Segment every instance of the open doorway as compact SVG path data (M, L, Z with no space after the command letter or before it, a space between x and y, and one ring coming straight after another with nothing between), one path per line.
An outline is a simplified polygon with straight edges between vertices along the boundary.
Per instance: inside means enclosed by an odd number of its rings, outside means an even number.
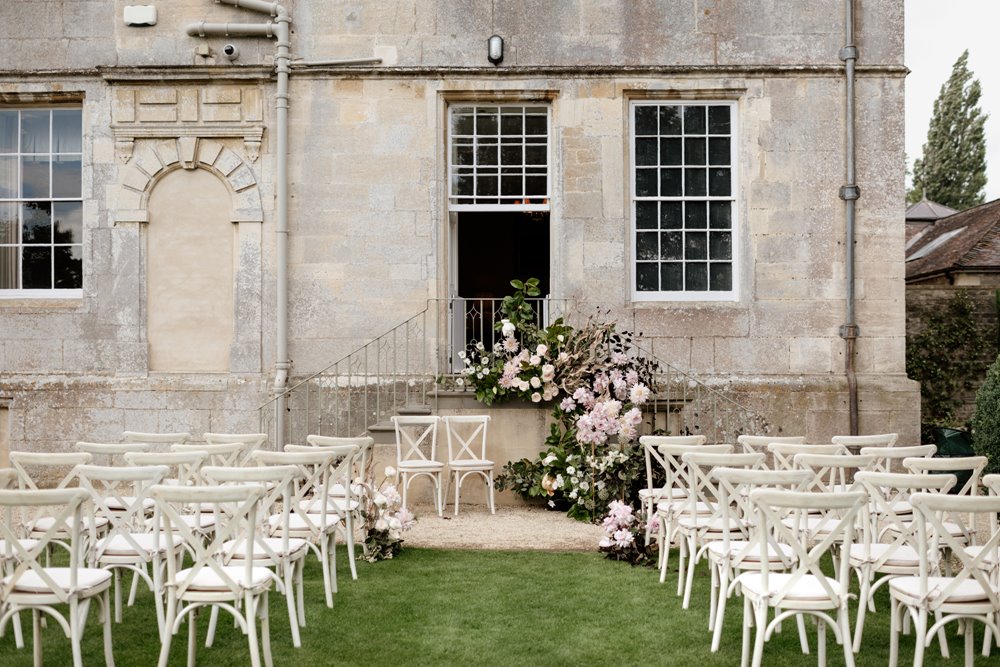
M538 278L542 297L548 295L550 286L549 263L549 211L478 212L464 211L457 213L456 233L457 281L453 340L457 351L477 342L491 346L497 335L493 326L500 318L500 300L514 292L509 281L516 279ZM540 325L544 316L540 306L538 312Z

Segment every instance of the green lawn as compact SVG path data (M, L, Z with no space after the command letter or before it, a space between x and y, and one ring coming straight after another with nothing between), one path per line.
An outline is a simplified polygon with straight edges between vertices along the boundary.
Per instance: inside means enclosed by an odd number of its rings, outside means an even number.
M338 560L340 589L333 610L325 608L316 560L310 557L306 572L307 627L302 630L303 648L292 649L283 596L271 593L272 641L275 665L678 665L739 665L741 600L731 601L722 648L718 654L709 653L710 637L707 631L708 575L703 566L698 572L690 610L683 611L675 594L676 573L660 586L655 571L606 560L597 553L502 552L407 549L396 559L375 564L359 563L359 581L351 581L341 546ZM134 607L125 609L125 623L113 626L115 657L119 667L155 664L159 646L149 592ZM214 648L198 647L199 664L244 666L250 663L245 639L229 622L221 622ZM877 613L868 616L864 648L857 665L888 665L888 608L883 596ZM793 622L765 646L764 665L815 665L815 656L801 656ZM44 630L45 664L70 664L69 642L53 622ZM29 647L16 651L10 629L0 641L0 667L31 665L29 616L23 615ZM85 639L84 660L87 665L104 665L100 629L92 611ZM952 659L942 661L935 643L924 664L962 665L961 638L952 638ZM186 627L173 642L170 664L185 665ZM912 637L901 639L901 665L912 664ZM830 636L829 665L843 665L842 655ZM1000 651L991 659L979 658L976 664L1000 664ZM203 613L199 628L205 633L208 615Z

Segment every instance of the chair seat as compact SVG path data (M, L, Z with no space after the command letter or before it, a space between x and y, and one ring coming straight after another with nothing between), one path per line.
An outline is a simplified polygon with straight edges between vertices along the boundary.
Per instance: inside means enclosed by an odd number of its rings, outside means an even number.
M988 596L979 583L973 579L966 579L959 583L958 587L948 596L946 602L951 603L965 603L988 602ZM896 577L889 582L890 589L896 597L907 603L919 604L921 600L919 577ZM948 577L928 577L927 581L928 599L939 601L944 588L953 580Z
M283 539L278 537L261 537L257 536L254 545L254 562L271 562L271 558L260 545L265 545L279 557L294 560L300 556L305 555L307 548L306 540L299 538L289 538L287 552L284 548ZM245 543L243 539L225 541L222 547L223 553L233 560L245 560Z
M272 574L270 570L264 567L255 566L250 568L250 577L248 581L245 576L246 570L243 565L237 566L223 566L222 568L231 579L244 589L254 589L266 587L272 580ZM229 592L229 588L221 577L213 569L205 567L196 573L193 580L188 588L189 591L196 591ZM192 572L192 568L187 568L178 572L176 578L178 582L185 582Z
M951 536L960 540L965 540L966 533L961 526L953 522L945 521L942 524L944 528L948 531ZM906 522L905 524L909 530L913 526L912 522ZM888 527L894 532L899 532L892 526ZM915 529L913 532L916 533Z
M24 538L16 540L26 551L30 551L34 546L38 544L38 540L29 538ZM6 540L0 539L0 563L6 558L7 550ZM18 553L12 549L12 556L16 561L18 558Z
M113 510L124 511L131 507L136 502L136 497L130 496L122 496L120 500L113 496L106 498L104 501L108 509ZM150 498L144 498L142 501L142 507L146 510L152 510L156 503Z
M678 527L682 529L693 530L699 530L722 533L725 529L727 524L726 520L721 517L713 517L715 518L697 516L693 518L686 514L682 514L677 520ZM734 518L730 518L728 522L728 526L731 531L739 531L742 525L740 521Z
M321 521L321 514L309 514L309 522L303 517L296 513L290 513L288 517L288 530L295 533L302 533L303 531L322 530L331 530L337 527L341 520L338 514L328 512L326 518L326 525L320 525ZM273 515L268 518L268 524L271 530L280 530L282 527L283 515Z
M360 507L360 503L356 500L347 501L346 497L339 497L329 496L325 502L328 513L341 514L345 514L349 511L355 511ZM307 514L321 514L324 502L322 499L317 498L310 501L303 506Z
M460 460L448 461L448 466L453 469L492 469L495 465L493 461L482 459L464 459Z
M111 584L112 572L99 568L77 568L77 591L95 593ZM51 586L33 570L27 570L21 575L11 593L45 594L54 592ZM65 567L46 567L45 571L52 579L58 588L66 591L70 590L70 580L71 568ZM12 575L2 579L4 586L9 585Z
M687 497L687 493L685 489L677 487L670 489L666 487L660 487L651 489L645 488L639 490L638 495L644 501L651 499L658 501L668 496L671 500L679 500Z
M669 501L662 501L657 504L657 513L680 515L686 513L690 514L689 507L689 503L683 500L676 500ZM698 515L710 515L714 513L715 508L705 503L699 501L695 503L695 513Z
M782 604L798 602L805 604L810 604L828 602L830 607L836 606L816 576L812 575L804 575L797 581L782 599ZM769 573L768 578L768 585L765 589L762 576L755 572L747 572L740 575L737 579L741 584L744 593L758 598L767 597L777 594L793 575L785 573ZM843 592L839 583L835 578L825 578L837 597L843 596Z
M157 547L157 535L149 533L132 533L128 535L140 549L138 550L124 535L116 534L108 538L103 538L97 542L97 549L101 551L103 556L135 556L150 557L154 552L165 553L167 549L166 539L161 535L159 539L159 547Z
M444 467L444 463L439 461L423 460L414 460L399 462L396 467L399 472L427 472L442 471Z
M731 557L741 553L749 543L743 540L731 540L728 544L728 549L723 541L714 541L709 543L707 548L711 556L721 560L727 560ZM767 544L767 559L769 563L778 563L787 561L794 556L794 551L791 546L779 543L777 550L774 544ZM759 567L760 559L760 545L755 546L745 554L743 558L744 567Z
M870 553L866 554L864 544L854 544L850 546L849 559L852 566L856 567L866 563L873 563L882 559L894 545L888 544L870 544ZM919 555L913 547L906 545L899 545L883 565L889 568L911 568L915 569L919 567Z
M803 518L799 517L787 517L782 520L782 524L790 528L806 530L811 535L815 536L828 534L839 525L839 519L833 516L815 515L808 515Z
M338 483L334 483L330 485L327 493L331 496L344 497L347 495L345 485ZM359 484L351 484L350 487L352 496L359 497L365 493L365 487Z
M981 562L981 566L990 569L1000 564L1000 553L995 549L991 552L986 554ZM983 550L984 546L971 545L964 548L964 551L973 558L977 558Z
M39 517L30 523L30 531L33 533L46 533L55 523L56 517ZM100 531L108 525L109 521L106 517L102 517L98 516L93 518L95 527ZM73 517L67 517L63 525L63 529L65 530L74 523ZM81 521L81 533L87 529L89 519L86 518Z

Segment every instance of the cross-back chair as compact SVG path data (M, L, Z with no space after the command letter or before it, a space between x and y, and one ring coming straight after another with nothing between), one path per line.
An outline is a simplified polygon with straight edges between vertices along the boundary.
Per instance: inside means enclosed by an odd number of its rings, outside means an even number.
M765 451L770 443L789 444L804 444L806 439L805 436L778 436L756 435L743 434L737 437L737 442L743 449L744 453L755 453Z
M8 561L8 551L4 539L0 539L0 578L8 575L16 563L16 559L12 555ZM17 488L17 471L12 468L0 468L0 490ZM14 632L16 648L20 649L24 647L23 636L19 614L14 614L11 618ZM24 548L29 548L36 541L29 538L20 537L19 541ZM20 517L16 517L18 523L20 523Z
M202 438L208 444L220 444L243 443L247 445L238 464L243 465L249 461L252 452L264 446L269 436L265 433L224 433L204 432Z
M929 473L934 474L967 474L965 482L960 482L950 490L950 494L961 496L978 496L981 476L988 462L986 456L973 456L969 457L939 458L908 458L903 460L903 467L915 474ZM952 532L952 536L968 545L977 545L975 522L969 516L965 521L955 517L945 519L945 524Z
M933 457L937 449L936 444L898 447L879 446L875 447L861 447L859 455L875 457L875 461L869 470L873 472L900 473L906 472L902 465L903 460L907 458L928 458Z
M884 433L882 434L856 435L836 435L831 438L832 444L839 444L851 449L859 449L863 447L893 447L898 439L898 434L894 433Z
M486 457L487 429L490 419L489 415L449 415L442 418L446 436L448 451L449 485L455 483L454 514L458 516L460 491L463 481L470 475L481 477L486 486L490 514L495 514L495 507L493 485L493 474L494 462Z
M173 444L182 444L188 442L192 437L190 433L184 432L165 432L161 433L155 432L124 431L122 437L122 442L127 443L145 443L150 445L155 449L164 450Z
M190 452L204 452L208 454L204 466L228 467L241 465L250 446L247 442L238 441L232 442L209 444L176 444L170 445L170 451L175 453Z
M443 502L442 495L444 462L437 460L437 439L440 416L414 416L392 416L395 431L397 454L396 468L402 489L402 508L408 508L408 491L410 483L418 477L428 477L433 485L433 500L438 516L443 516Z
M766 449L772 456L772 469L777 470L790 470L795 469L794 456L801 453L831 455L845 455L850 454L845 446L837 444L817 444L772 442L766 445Z
M682 497L683 492L678 480L673 479L667 463L659 451L660 445L701 446L707 441L705 435L683 436L660 436L644 435L639 438L644 453L646 477L646 487L639 490L640 514L645 526L645 545L650 544L652 529L652 520L658 503L662 501L671 502Z

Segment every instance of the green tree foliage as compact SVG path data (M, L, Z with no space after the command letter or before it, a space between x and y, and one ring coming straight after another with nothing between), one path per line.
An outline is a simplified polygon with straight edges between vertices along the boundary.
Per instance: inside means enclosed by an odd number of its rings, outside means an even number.
M974 303L965 290L959 290L945 306L925 313L924 330L906 338L906 369L909 377L921 383L922 422L929 425L946 426L955 425L955 410L962 403L961 390L975 377L981 372L979 357L984 341L974 319Z
M923 155L915 161L913 169L913 187L907 194L907 203L916 203L925 195L932 201L960 210L983 203L986 180L986 151L984 125L987 116L979 106L981 87L968 68L968 49L955 62L950 78L943 86L934 104L926 142L923 146Z
M1000 355L991 366L985 381L978 391L976 398L976 407L971 422L974 448L979 455L983 455L990 458L985 473L1000 473Z

